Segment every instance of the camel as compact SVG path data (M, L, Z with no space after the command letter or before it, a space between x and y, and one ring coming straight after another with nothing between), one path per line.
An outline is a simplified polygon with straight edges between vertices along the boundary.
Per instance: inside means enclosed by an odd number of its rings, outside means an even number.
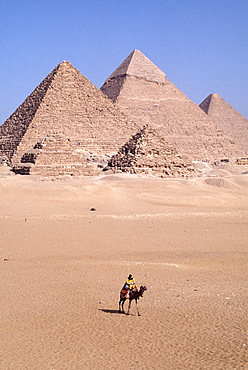
M130 291L127 289L122 289L120 293L119 308L119 313L125 313L124 310L124 304L127 299L129 299L129 304L128 308L127 315L129 315L129 313L132 301L135 300L136 304L136 306L137 312L139 317L140 315L138 308L138 301L140 297L143 297L143 293L147 290L147 287L145 286L140 286L140 290Z

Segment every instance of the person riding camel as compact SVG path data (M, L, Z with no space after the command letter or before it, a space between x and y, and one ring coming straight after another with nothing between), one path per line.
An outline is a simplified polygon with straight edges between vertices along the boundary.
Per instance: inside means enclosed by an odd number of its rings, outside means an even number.
M133 278L132 274L129 274L123 287L124 290L129 290L129 292L138 291L134 277Z

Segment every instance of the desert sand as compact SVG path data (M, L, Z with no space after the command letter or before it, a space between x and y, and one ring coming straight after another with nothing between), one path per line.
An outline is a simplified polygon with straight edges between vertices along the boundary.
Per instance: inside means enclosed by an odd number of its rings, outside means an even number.
M1 369L16 370L32 369L59 370L94 369L247 369L247 316L248 179L248 167L224 165L215 168L205 165L202 178L186 179L162 179L122 174L94 177L63 177L54 179L34 176L10 175L7 168L1 167L0 184L1 207L0 211L1 293ZM118 314L119 292L129 272L135 276L138 285L146 285L148 289L139 301L140 317L136 313L135 302L132 303L130 315Z

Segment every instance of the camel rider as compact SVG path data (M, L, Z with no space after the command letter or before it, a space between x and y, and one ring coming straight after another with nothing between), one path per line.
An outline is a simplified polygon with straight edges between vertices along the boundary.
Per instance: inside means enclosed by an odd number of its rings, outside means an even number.
M130 292L135 291L137 291L138 290L136 284L134 277L133 278L132 274L129 274L129 275L125 283L123 288L127 290L128 288Z

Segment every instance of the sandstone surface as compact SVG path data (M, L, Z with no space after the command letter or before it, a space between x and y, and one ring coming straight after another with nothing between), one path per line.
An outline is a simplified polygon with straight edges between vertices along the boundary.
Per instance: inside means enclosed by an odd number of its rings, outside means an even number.
M12 171L17 174L27 175L36 174L34 175L52 176L71 175L75 176L80 175L97 175L100 171L97 167L87 161L87 159L83 152L79 149L76 150L71 143L69 139L62 137L56 133L51 133L48 137L44 138L43 141L36 143L33 149L23 154L19 163L12 165Z
M248 120L244 117L236 110L221 97L215 93L209 95L199 106L218 126L220 129L228 135L234 138L234 139L243 149L243 156L248 156Z

